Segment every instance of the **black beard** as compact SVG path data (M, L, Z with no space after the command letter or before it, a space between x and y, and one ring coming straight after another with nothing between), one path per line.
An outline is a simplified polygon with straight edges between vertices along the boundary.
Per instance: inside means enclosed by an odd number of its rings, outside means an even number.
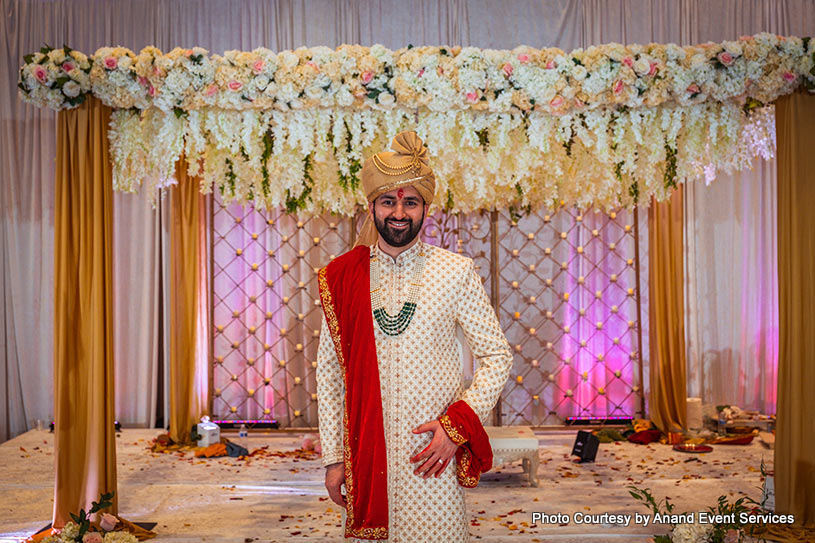
M389 218L381 221L377 218L374 209L374 220L375 226L379 234L387 244L393 247L402 247L412 242L418 235L421 230L425 216L425 212L423 208L422 218L415 222L408 217L404 218L409 222L408 228L401 230L395 230L388 224L394 220Z

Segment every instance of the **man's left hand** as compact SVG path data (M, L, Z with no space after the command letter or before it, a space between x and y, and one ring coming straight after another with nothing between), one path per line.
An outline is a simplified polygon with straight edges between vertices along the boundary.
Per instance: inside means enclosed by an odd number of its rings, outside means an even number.
M425 479L432 476L438 478L454 457L458 447L449 437L437 419L428 423L423 424L413 430L413 433L418 434L429 432L433 432L434 436L431 442L422 452L411 458L411 463L418 463L424 461L421 465L414 470L414 474L422 476Z

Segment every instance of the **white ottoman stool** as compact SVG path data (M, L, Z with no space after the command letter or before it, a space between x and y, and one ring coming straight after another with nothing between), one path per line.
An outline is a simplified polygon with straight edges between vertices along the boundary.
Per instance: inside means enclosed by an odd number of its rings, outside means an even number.
M539 483L537 473L539 464L538 449L538 440L530 426L504 426L500 427L490 426L485 428L491 444L494 456L493 463L494 467L513 462L520 459L531 486L538 487Z

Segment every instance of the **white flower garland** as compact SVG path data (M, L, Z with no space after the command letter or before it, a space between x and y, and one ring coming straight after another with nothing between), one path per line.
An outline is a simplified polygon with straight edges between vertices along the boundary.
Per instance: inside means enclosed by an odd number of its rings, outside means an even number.
M27 57L20 71L20 96L27 102L57 110L78 106L90 93L117 110L111 118L110 138L115 188L133 192L144 184L152 195L173 181L175 162L184 155L190 175L202 175L202 191L219 190L227 201L251 202L260 207L284 206L291 211L351 214L364 200L357 177L363 158L385 147L400 129L413 128L426 140L438 181L436 204L457 212L483 208L573 205L613 208L656 197L663 200L677 183L747 167L754 155L771 156L774 151L772 111L762 106L802 85L815 88L815 45L808 38L782 37L765 33L731 42L696 46L611 44L572 51L519 47L509 52L473 48L419 47L391 51L379 45L302 48L278 53L263 48L248 52L232 51L210 56L205 49L176 49L166 54L151 46L136 54L124 48L102 48L89 58L74 50L45 48Z

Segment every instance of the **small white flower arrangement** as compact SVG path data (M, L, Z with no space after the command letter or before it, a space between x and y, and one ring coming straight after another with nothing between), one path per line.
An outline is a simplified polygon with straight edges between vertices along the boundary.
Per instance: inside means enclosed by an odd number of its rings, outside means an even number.
M24 64L20 69L18 85L19 93L23 101L57 110L76 107L82 103L91 89L90 73L91 69L91 62L85 54L65 46L59 50L44 44L40 51L24 56Z
M99 502L93 502L91 508L87 511L81 510L79 514L70 514L73 520L66 523L59 533L42 539L42 543L137 543L137 538L129 532L115 529L121 523L115 515L100 512L112 505L113 493L102 494ZM97 522L91 523L91 517L95 514L99 514Z

